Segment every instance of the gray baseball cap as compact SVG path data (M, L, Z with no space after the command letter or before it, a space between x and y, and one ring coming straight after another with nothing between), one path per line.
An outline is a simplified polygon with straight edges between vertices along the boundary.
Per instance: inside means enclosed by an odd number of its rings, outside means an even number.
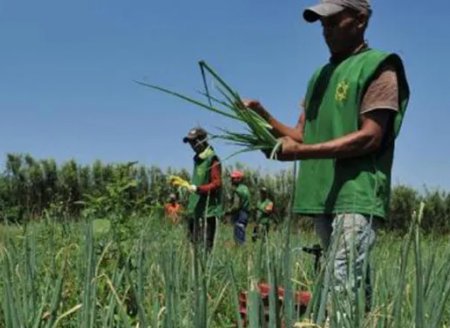
M352 9L361 12L365 12L370 15L371 9L370 0L321 0L319 4L308 8L303 12L303 18L308 22L314 22L320 19L320 17L326 17L331 16L338 13L346 8Z

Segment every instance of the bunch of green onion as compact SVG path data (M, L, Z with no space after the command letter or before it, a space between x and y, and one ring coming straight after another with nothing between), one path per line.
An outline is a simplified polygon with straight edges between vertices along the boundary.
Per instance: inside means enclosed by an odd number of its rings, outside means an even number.
M245 124L245 133L235 132L225 129L220 129L221 133L213 136L216 139L220 139L237 146L242 147L242 149L234 154L258 150L262 150L266 152L270 152L270 158L274 158L281 145L275 136L271 132L272 127L258 114L251 109L247 108L237 92L230 87L212 68L203 61L200 61L199 64L203 80L205 92L200 93L205 97L207 101L201 101L164 88L159 86L153 85L140 81L136 81L138 84L158 90L185 100L200 107ZM211 95L207 83L207 74L211 77L216 88L222 99Z

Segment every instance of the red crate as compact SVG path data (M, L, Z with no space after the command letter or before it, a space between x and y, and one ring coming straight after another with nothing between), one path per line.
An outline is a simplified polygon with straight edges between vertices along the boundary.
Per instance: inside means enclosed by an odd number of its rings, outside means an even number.
M267 325L269 321L269 296L271 288L269 284L265 283L259 283L258 286L259 294L261 298L264 307L265 319L266 322L262 323L263 327ZM311 293L304 291L296 291L294 296L295 306L296 310L300 312L301 314L305 312L309 302L311 298ZM239 293L239 311L245 328L248 322L247 313L247 291L243 291ZM282 306L284 301L285 291L283 287L278 287L277 290L278 301L280 306Z

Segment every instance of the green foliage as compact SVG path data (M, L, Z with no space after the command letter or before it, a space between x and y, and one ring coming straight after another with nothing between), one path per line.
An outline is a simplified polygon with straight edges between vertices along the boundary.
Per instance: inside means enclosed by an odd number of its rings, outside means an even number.
M2 219L11 222L23 222L49 214L64 219L92 215L104 217L109 213L136 214L146 213L156 205L160 206L166 201L169 194L174 191L166 182L168 175L175 174L189 179L189 175L186 170L177 171L170 168L165 172L156 167L137 166L136 163L118 164L111 165L96 161L91 165L81 166L73 160L57 165L54 160L36 160L29 155L13 154L8 154L6 162L6 169L0 176L0 212Z
M450 193L438 190L427 190L422 194L408 186L400 185L393 188L391 196L391 206L389 216L384 225L388 230L393 231L406 232L411 224L410 218L415 209L417 203L424 202L426 205L420 227L426 232L431 233L446 234L450 232Z
M426 232L438 231L442 233L450 233L450 194L442 191L436 190L433 191L427 190L425 195L420 199L426 203L426 206L424 210L424 219L422 225Z
M410 225L409 221L411 217L417 203L419 195L415 190L406 186L400 185L395 188L392 192L391 197L391 209L388 222L388 227L392 230L397 230L406 231Z
M119 213L123 216L134 216L145 215L158 209L162 211L162 206L167 200L169 194L176 191L167 182L167 176L176 175L188 180L190 176L187 170L162 169L155 166L147 167L136 163L116 164L105 164L97 160L91 165L81 165L72 160L59 165L52 159L37 160L28 155L8 154L4 171L0 176L0 213L2 221L17 222L24 222L49 215L64 220L76 218L81 215L99 218L103 218L112 213ZM423 201L426 205L421 227L425 232L443 234L450 232L450 193L439 190L426 190L421 193L408 186L400 185L393 187L391 194L391 208L389 216L384 223L384 228L389 231L406 232L411 222L411 215L416 204ZM289 216L290 201L294 182L292 170L282 170L271 173L264 173L238 163L232 166L225 166L223 172L225 209L229 206L231 191L229 175L234 168L243 170L246 176L245 183L250 187L252 207L255 208L259 197L259 190L263 185L268 189L275 204L275 219L280 223ZM305 218L298 218L294 221L292 229L311 230L310 221ZM188 195L180 194L180 201L186 205ZM255 216L254 211L249 219L254 220Z

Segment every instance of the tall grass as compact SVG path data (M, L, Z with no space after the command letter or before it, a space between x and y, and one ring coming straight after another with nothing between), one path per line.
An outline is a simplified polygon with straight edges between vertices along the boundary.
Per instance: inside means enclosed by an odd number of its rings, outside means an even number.
M314 237L304 233L300 235L288 226L272 232L267 240L237 248L233 246L231 228L221 223L215 247L210 255L204 256L201 249L192 248L187 241L183 227L168 225L162 217L127 217L123 224L128 234L120 247L112 234L99 234L93 229L91 220L68 223L64 229L57 219L31 224L25 229L19 226L1 227L10 231L1 244L1 277L0 290L2 301L0 316L0 326L9 327L242 327L246 324L250 327L279 327L296 325L306 327L323 326L328 317L332 327L449 327L450 307L448 300L450 291L450 264L448 260L450 249L446 240L422 237L418 224L423 212L419 208L409 233L401 239L390 235L381 235L373 252L374 286L373 306L371 312L364 314L363 294L359 292L338 294L330 287L333 283L332 272L325 266L321 273L315 274L312 257L298 250L303 246L315 243ZM262 281L285 288L285 299L280 303L273 287L266 308L260 298L257 284ZM303 316L295 309L293 292L299 290L309 290L314 294L308 310ZM238 296L243 290L248 293L247 324L241 319ZM265 321L265 313L270 317Z

